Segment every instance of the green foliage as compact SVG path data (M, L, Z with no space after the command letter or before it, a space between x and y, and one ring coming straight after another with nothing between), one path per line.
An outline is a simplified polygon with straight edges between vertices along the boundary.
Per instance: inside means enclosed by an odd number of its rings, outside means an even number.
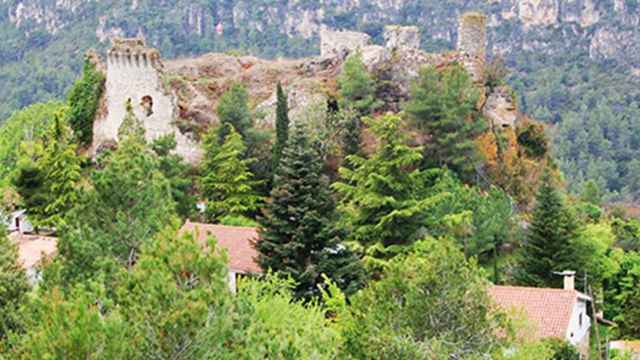
M95 66L88 57L85 60L82 73L82 77L74 84L70 91L68 96L69 108L69 123L80 145L90 145L93 135L93 123L99 104L100 98L104 89L105 77Z
M545 287L560 287L561 277L553 274L553 272L561 272L565 270L577 270L568 267L573 267L572 256L572 243L577 238L579 229L571 210L567 207L561 194L554 184L550 172L546 169L536 197L536 204L533 213L533 218L527 230L527 239L522 249L520 269L518 276L518 282L525 285Z
M467 262L460 251L445 239L436 240L432 239L416 242L413 253L390 260L388 269L380 281L374 282L351 298L351 306L337 309L337 324L342 330L347 354L356 359L378 359L489 358L492 354L501 352L506 339L500 339L498 334L508 332L509 327L505 315L493 311L487 289L488 284L482 272L473 261Z
M17 112L6 120L0 129L0 183L7 185L18 161L22 142L27 141L33 142L41 138L48 130L53 119L66 109L64 104L56 102L34 104Z
M576 348L567 342L560 339L551 338L543 340L549 347L553 353L552 358L554 360L577 360L581 358L580 354Z
M416 127L430 137L423 156L423 165L433 167L447 167L453 170L465 181L473 180L480 160L476 145L474 141L486 128L486 124L483 118L477 113L476 106L479 96L478 91L473 85L470 77L463 67L456 65L440 70L431 67L427 67L421 70L419 78L412 88L411 99L405 106L405 110L412 120Z
M450 194L446 201L442 202L428 214L428 222L431 234L435 236L451 236L461 245L467 258L474 256L482 263L487 263L490 258L496 255L493 251L510 240L514 227L514 212L512 199L504 192L493 186L484 191L476 187L464 185L452 173L447 173L438 180L435 186L434 193L446 193ZM459 218L465 214L468 218Z
M323 309L313 304L306 305L293 299L291 294L292 282L268 275L262 280L241 280L237 294L233 297L228 289L225 257L216 246L214 239L210 239L206 250L196 242L192 234L175 235L175 230L167 228L152 241L144 244L137 262L129 271L120 270L116 274L115 290L109 292L96 282L75 287L67 293L54 289L45 291L27 303L25 335L12 339L15 346L10 358L121 359L253 359L262 358L295 359L335 359L340 348L340 337L325 318Z
M600 290L603 283L619 271L619 262L623 255L623 251L619 249L612 250L615 241L615 237L611 228L608 224L601 223L599 224L588 224L582 228L577 237L573 240L571 245L572 249L571 256L573 261L572 264L579 273L586 273L588 277L589 283L596 290ZM586 294L587 289L583 289Z
M66 213L76 204L78 197L77 187L81 177L81 159L76 153L76 145L72 141L71 130L63 119L64 114L57 114L48 131L44 134L42 139L34 143L28 143L22 144L24 151L21 159L18 163L13 183L17 191L21 196L28 214L35 225L51 227L58 227L63 225L63 219Z
M350 250L341 243L345 235L334 227L335 207L330 195L328 185L321 172L323 163L306 135L306 128L298 126L284 149L280 164L276 173L271 198L264 211L264 215L261 219L260 241L255 244L259 254L258 261L263 270L273 270L284 276L291 276L296 282L295 293L297 297L311 299L319 295L318 285L323 283L323 273L350 295L361 286L364 278L363 270L359 261Z
M619 336L623 338L636 338L640 331L640 253L631 251L624 254L624 257L621 259L619 271L608 281L605 287L605 299L607 300L604 305L605 313L606 318L615 321L618 326L617 331Z
M219 99L216 111L220 122L218 137L218 143L222 144L230 131L229 124L243 137L244 141L248 141L248 134L249 130L252 126L252 122L251 113L248 104L248 93L245 87L239 83L234 83Z
M202 176L200 181L203 194L207 201L207 217L209 221L214 222L225 216L246 216L257 210L263 200L254 189L258 185L249 169L250 159L242 159L246 149L241 136L231 125L227 123L227 134L222 145L218 145L217 136L214 132L210 132L205 139L204 143L205 151L205 159L202 164L201 172Z
M616 245L628 251L640 251L640 220L634 218L626 220L617 218L612 221L612 227L616 237Z
M176 205L176 211L181 218L187 218L195 213L196 208L195 186L194 181L196 169L185 161L181 156L171 152L176 148L175 134L170 134L157 138L150 145L158 157L159 161L159 168L163 175L170 181L172 197Z
M172 196L170 183L162 174L157 157L138 136L132 134L121 138L117 149L103 160L101 167L95 170L91 176L91 188L83 193L78 204L65 219L67 226L63 229L58 248L61 259L65 265L62 278L65 283L95 277L104 267L112 269L115 261L130 268L137 261L139 248L146 242L151 240L161 229L175 221L175 206Z
M375 253L385 249L390 250L396 249L398 245L409 245L420 237L420 231L425 226L426 213L443 199L443 194L429 195L429 183L441 173L438 169L426 172L416 168L422 158L421 149L409 147L401 130L402 121L398 116L386 115L380 118L366 120L378 141L378 148L368 159L354 154L346 158L351 164L352 169L345 167L340 168L341 180L332 186L342 198L339 207L343 224L350 235L350 240L354 240L369 248ZM388 256L369 252L365 260L375 262L375 258Z
M3 352L4 343L10 333L21 331L21 323L20 314L18 310L21 305L26 299L26 295L30 288L28 283L26 274L18 260L18 248L7 236L3 228L0 237L0 357Z
M549 153L549 146L547 138L544 131L544 127L540 124L532 122L526 122L523 126L519 126L517 130L517 139L518 143L522 148L525 154L530 157L537 158L541 158Z
M145 130L143 124L136 116L133 111L132 103L131 99L128 99L125 105L125 109L126 111L125 116L118 130L118 138L121 139L128 137L136 137L137 141L144 142L145 140Z
M285 94L280 83L278 83L277 88L276 120L276 141L273 147L273 171L275 172L277 168L288 138L289 127L288 104L287 94Z
M340 104L343 109L348 109L356 111L359 115L365 115L376 109L377 103L375 96L375 83L372 77L368 72L363 62L361 52L355 52L348 57L344 63L342 71L337 80L338 84L339 93L341 97Z

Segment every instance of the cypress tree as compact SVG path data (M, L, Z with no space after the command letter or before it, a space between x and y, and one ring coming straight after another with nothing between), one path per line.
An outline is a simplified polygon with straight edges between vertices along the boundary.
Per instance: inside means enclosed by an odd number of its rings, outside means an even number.
M287 141L288 137L289 120L288 113L288 101L287 96L284 92L280 83L278 83L277 86L276 125L276 141L273 148L273 172L277 169L282 153Z
M304 128L297 126L284 150L280 165L276 173L271 198L264 210L264 215L260 220L260 240L256 244L256 248L259 252L258 262L264 270L270 269L284 275L290 275L297 283L295 291L296 297L309 299L319 295L318 285L324 282L321 274L325 274L346 292L351 293L361 286L364 275L360 262L348 248L341 243L344 234L333 226L335 210L326 180L321 174L322 160L310 142Z
M203 163L201 184L204 195L208 202L206 214L209 222L219 222L224 217L231 217L235 218L247 216L258 210L263 198L256 193L255 188L259 183L253 179L253 175L249 169L252 159L242 159L246 150L241 135L228 123L227 135L222 145L218 145L216 134L210 133L205 140L206 159Z
M552 273L577 269L568 269L571 263L571 244L578 235L578 225L572 213L565 203L559 191L554 184L550 173L547 169L543 176L541 185L538 191L532 221L527 231L526 242L523 247L520 267L517 277L518 282L524 285L547 287L560 287L562 278Z

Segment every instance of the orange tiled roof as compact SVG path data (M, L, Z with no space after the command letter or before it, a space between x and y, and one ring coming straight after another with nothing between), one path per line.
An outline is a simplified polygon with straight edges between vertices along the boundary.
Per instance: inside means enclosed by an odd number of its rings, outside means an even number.
M229 261L229 269L233 271L247 273L260 273L261 270L256 261L258 254L251 242L258 238L257 229L252 227L242 227L194 223L187 221L180 231L181 233L185 231L195 232L197 240L200 244L206 244L207 238L211 235L215 236L218 244L227 250Z
M22 234L15 232L9 235L10 239L17 244L19 252L19 261L25 269L31 269L37 265L45 258L53 256L57 250L57 239L53 237L49 237L37 235L32 235Z
M570 290L547 288L521 287L504 286L493 286L488 290L491 296L498 306L507 311L511 310L522 311L532 326L536 327L535 339L551 337L565 339L575 304L581 294L574 290Z

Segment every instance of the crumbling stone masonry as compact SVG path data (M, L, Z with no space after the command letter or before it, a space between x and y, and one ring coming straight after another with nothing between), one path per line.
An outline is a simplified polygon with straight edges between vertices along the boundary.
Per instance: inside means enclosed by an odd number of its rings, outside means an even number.
M383 35L385 42L385 47L389 50L394 50L402 48L419 49L420 47L420 33L418 27L414 26L408 26L388 25L390 26L385 26Z
M324 28L320 31L321 47L321 57L325 58L332 57L338 57L343 58L351 52L363 48L371 43L371 39L370 36L364 33L351 31L337 31Z
M484 79L484 72L486 57L486 15L475 12L462 14L459 21L457 50L463 55L463 64L472 77L475 82L482 82Z
M126 114L126 103L130 99L133 105L134 114L143 123L148 141L170 133L175 134L177 145L176 152L189 161L196 162L200 156L200 149L196 143L178 131L174 123L176 105L174 96L162 87L161 76L163 65L156 49L146 47L144 40L138 38L130 39L124 39L116 38L107 54L105 99L106 113L98 117L94 123L94 133L93 146L94 152L103 145L117 140L118 130Z

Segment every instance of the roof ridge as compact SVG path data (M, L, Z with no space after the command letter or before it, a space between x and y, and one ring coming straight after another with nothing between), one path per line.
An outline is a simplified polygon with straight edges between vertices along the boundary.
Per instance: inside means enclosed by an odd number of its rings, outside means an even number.
M575 289L571 290L561 288L535 287L523 286L501 285L497 285L493 284L491 287L497 288L514 289L529 289L539 291L547 291L568 292L572 292L581 293Z
M218 224L212 224L196 222L192 222L189 220L186 221L184 225L204 226L213 227L233 228L238 229L244 229L248 230L249 229L257 231L259 227L241 226L228 225Z

